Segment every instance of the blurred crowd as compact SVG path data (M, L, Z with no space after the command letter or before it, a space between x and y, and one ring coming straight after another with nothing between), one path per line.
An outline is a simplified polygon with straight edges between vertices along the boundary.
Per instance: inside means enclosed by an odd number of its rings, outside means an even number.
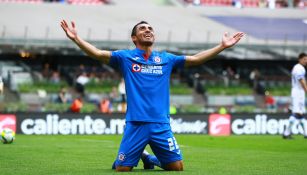
M24 3L56 3L70 4L85 5L99 5L108 4L112 4L112 1L110 0L0 0L0 4L1 2Z
M292 7L301 8L305 8L307 5L307 1L305 0L184 0L185 5L186 4L190 4L198 6L233 6L238 8L251 7L268 8L272 9L279 8L294 8Z

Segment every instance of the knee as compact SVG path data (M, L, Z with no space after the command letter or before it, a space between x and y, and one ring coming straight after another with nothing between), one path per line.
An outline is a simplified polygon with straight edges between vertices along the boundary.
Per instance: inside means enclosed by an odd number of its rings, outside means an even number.
M165 170L172 171L183 171L183 162L181 161L175 161L177 162L173 162L166 165Z
M117 166L116 169L117 172L125 172L133 170L132 169L132 167L121 166Z

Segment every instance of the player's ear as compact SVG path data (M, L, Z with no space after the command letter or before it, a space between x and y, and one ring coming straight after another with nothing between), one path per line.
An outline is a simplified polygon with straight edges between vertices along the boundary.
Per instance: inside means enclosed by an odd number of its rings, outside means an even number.
M131 36L131 41L132 39L133 43L136 43L137 39L137 37L135 36Z

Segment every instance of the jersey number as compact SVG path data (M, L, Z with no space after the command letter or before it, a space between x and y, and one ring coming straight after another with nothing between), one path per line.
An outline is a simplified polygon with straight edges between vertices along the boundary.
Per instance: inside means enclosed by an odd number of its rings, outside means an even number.
M172 151L176 149L179 149L179 147L175 138L176 137L171 137L173 138L168 138L169 150Z

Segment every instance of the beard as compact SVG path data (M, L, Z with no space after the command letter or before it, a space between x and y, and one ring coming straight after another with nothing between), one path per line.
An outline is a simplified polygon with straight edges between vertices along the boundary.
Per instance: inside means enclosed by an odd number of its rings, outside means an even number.
M144 46L149 47L153 45L154 41L140 41L140 45Z

